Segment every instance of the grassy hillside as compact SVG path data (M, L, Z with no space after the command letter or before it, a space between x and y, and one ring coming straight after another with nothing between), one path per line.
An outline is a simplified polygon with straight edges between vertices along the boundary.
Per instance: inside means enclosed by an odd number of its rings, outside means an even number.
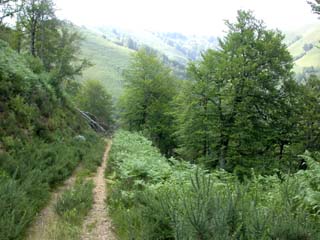
M122 73L124 69L126 69L129 64L130 56L133 51L125 47L119 46L103 38L103 36L94 33L84 29L80 29L85 39L82 45L82 52L83 56L90 60L93 66L84 71L82 78L85 80L99 80L103 82L106 86L109 92L116 98L120 95L123 83L123 78Z
M127 46L129 47L138 48L145 45L162 53L166 55L170 60L179 62L183 64L186 64L188 60L184 54L176 50L174 47L167 44L161 39L151 32L147 31L133 31L116 28L109 27L103 26L105 27L100 27L93 29L93 30L102 35L106 36L107 39L118 44ZM132 41L135 44L127 44Z
M320 49L318 48L320 39L320 23L315 25L311 25L304 28L296 31L292 33L288 33L287 35L288 47L295 60L295 66L294 70L298 73L302 72L304 68L313 67L317 68L320 67Z
M119 42L112 32L106 32L92 31L81 27L80 31L84 38L81 48L83 57L89 59L93 66L85 70L81 78L84 80L98 80L103 82L115 100L121 95L123 86L123 71L129 66L131 54L141 47L145 47L151 51L156 51L159 56L167 65L171 67L176 75L182 78L185 78L185 67L188 61L188 59L180 53L159 39L151 34L146 37L141 37L141 39L145 39L146 43L139 42L139 44L132 42L137 46L130 49L130 45Z
M128 67L130 60L130 55L137 49L144 46L150 49L155 50L165 63L171 67L177 75L185 77L185 67L190 60L198 59L203 51L208 48L214 48L217 44L217 38L211 37L186 36L178 33L157 33L145 31L132 32L132 31L109 27L101 27L88 30L90 29L81 28L80 30L85 38L82 45L82 54L93 63L93 66L84 71L83 80L92 79L102 81L116 100L121 95L123 84L123 70ZM320 24L316 24L299 29L295 31L286 33L286 37L285 41L289 49L295 60L295 64L294 71L299 74L303 72L305 68L320 68L320 49L318 48L320 39Z

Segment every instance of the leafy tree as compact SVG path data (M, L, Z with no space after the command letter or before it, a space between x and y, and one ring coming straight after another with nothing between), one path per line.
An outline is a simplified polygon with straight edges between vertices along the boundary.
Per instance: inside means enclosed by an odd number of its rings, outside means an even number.
M192 83L186 82L183 90L176 99L175 102L177 110L176 114L177 136L179 136L180 148L178 151L184 158L192 160L192 161L201 159L201 163L212 164L213 156L214 152L213 145L217 138L217 133L216 129L219 124L216 118L215 110L217 110L214 104L211 100L211 96L216 95L215 91L219 84L210 75L212 71L211 67L216 64L212 62L217 60L208 55L203 55L204 60L201 64L191 63L188 70L190 78L194 80Z
M87 80L83 85L78 94L77 99L78 104L81 110L89 112L95 116L99 122L104 123L109 129L113 123L113 115L112 98L105 87L100 81L92 80Z
M1 0L0 3L0 25L2 25L5 19L9 17L12 17L21 10L21 7L24 1L22 0Z
M283 104L288 100L283 93L285 83L292 80L292 59L283 41L284 37L281 33L266 29L262 22L254 18L251 12L239 11L236 23L226 22L229 29L228 33L224 39L220 39L218 50L210 50L205 53L201 62L190 64L189 70L193 83L188 94L193 105L187 109L180 119L182 135L181 140L181 146L185 148L191 145L200 147L194 150L199 157L202 151L203 156L208 156L212 167L217 165L221 168L233 169L237 166L242 167L248 167L257 166L259 160L262 165L268 165L268 160L274 156L274 152L277 145L278 133L275 129L281 128L282 121L278 121L278 110L287 107Z
M55 22L47 22L48 26L47 28L46 41L41 41L39 53L41 53L40 57L44 64L45 70L52 73L53 84L60 89L67 89L75 77L81 75L82 71L86 68L91 66L91 64L87 59L79 57L80 51L81 42L83 38L71 23L59 21L54 30Z
M314 13L319 14L320 14L320 0L316 0L312 1L308 1L308 2L311 6Z
M29 38L29 46L30 52L33 56L37 56L36 47L37 41L37 37L38 39L40 33L44 34L43 33L44 23L48 21L56 18L55 13L54 4L52 0L26 0L24 4L21 12L19 15L20 20Z
M34 57L40 59L46 72L51 72L53 85L55 86L57 90L65 89L74 78L76 76L81 74L82 70L90 65L89 61L78 57L80 50L80 42L82 38L71 23L58 20L55 14L55 6L53 0L29 0L24 3L21 11L18 15L16 31L16 41L17 50L20 51L26 48L25 44L26 44L30 54Z
M306 83L301 86L301 99L300 104L302 109L301 110L300 125L299 123L301 138L298 140L303 144L303 148L301 151L309 150L310 151L319 151L320 147L320 123L319 119L320 115L320 82L319 78L313 75L307 79Z
M171 110L171 102L176 93L176 83L168 68L163 65L153 53L149 53L145 50L139 50L134 56L131 65L125 74L126 79L125 92L122 97L120 105L121 111L121 118L123 126L133 131L143 131L152 140L155 145L159 147L162 153L169 155L171 154L174 147L174 141L172 136L173 118L170 112Z
M13 29L6 25L6 19L9 18L13 18L22 9L22 5L23 1L19 0L1 0L0 3L0 39L5 41L9 43L12 48L17 49L18 49L18 35L15 33L19 32L16 30L20 27L18 25L16 29Z

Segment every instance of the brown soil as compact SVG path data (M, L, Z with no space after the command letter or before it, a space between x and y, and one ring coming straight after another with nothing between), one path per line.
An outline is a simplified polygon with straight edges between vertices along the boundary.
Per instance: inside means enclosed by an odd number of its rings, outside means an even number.
M77 173L78 173L81 167L78 167L74 172L71 177L64 182L62 186L58 187L53 193L51 197L51 199L45 208L41 210L41 211L38 215L27 233L26 239L29 240L41 240L48 239L49 230L52 225L57 219L57 218L54 207L58 200L58 197L67 189L73 186L75 182Z
M107 214L106 203L107 191L106 186L105 171L107 164L108 154L111 147L111 143L109 143L106 148L103 158L102 165L98 169L96 176L93 179L95 185L94 194L94 202L93 207L84 221L82 237L80 238L83 240L116 240L115 234L114 234L111 221Z

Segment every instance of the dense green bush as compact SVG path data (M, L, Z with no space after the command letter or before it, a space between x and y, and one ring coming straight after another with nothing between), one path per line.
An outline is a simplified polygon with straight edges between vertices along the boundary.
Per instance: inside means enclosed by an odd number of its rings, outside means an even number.
M87 142L82 142L72 139L68 141L58 142L49 144L36 140L34 144L26 145L20 151L3 154L0 154L0 171L4 174L5 178L1 176L0 183L0 190L3 194L0 195L0 201L1 211L5 211L0 218L0 236L8 236L3 239L16 239L21 237L26 227L33 219L35 215L44 205L48 200L51 188L54 187L62 181L69 177L75 168L81 161L84 169L88 169L89 172L93 172L101 161L103 151L104 143L98 136L88 135Z
M86 137L86 142L82 142L83 146L83 148L79 151L81 151L83 167L89 171L90 172L95 172L97 168L101 163L104 151L106 146L106 142L102 140L95 134L87 134Z
M283 175L280 180L279 176L261 176L252 171L252 179L239 182L238 178L232 174L222 171L207 172L190 164L179 162L172 158L168 160L161 156L149 141L137 134L120 131L115 135L109 161L109 176L112 188L109 198L110 211L121 239L248 239L252 240L257 239L320 239L320 232L318 227L319 221L318 202L319 188L320 164L314 160L315 156L307 153L304 157L308 165L308 170L299 172L293 175Z
M2 172L0 172L0 221L0 240L6 240L21 239L21 233L24 229L30 222L34 213L34 209L30 205L31 203L26 193L22 187L20 187L17 181L13 180Z

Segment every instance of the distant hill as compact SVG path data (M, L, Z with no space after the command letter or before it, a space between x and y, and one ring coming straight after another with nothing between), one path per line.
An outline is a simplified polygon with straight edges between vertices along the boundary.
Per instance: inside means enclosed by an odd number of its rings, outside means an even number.
M186 35L175 32L170 32L166 33L147 31L134 31L113 27L102 26L88 29L83 27L80 30L85 38L82 45L82 54L95 65L84 72L83 79L95 79L103 81L113 96L116 98L120 95L123 87L123 70L127 68L130 62L130 57L132 53L141 48L145 48L149 51L154 52L162 59L165 64L172 68L176 76L182 79L186 77L186 67L189 61L197 60L201 57L201 53L210 48L215 48L218 44L218 38L214 36L200 36ZM305 76L312 73L320 73L320 42L320 21L319 24L312 25L286 33L286 37L285 41L295 61L294 70L297 74L299 80Z
M103 35L107 39L119 45L128 47L133 50L136 50L142 47L149 48L155 51L160 55L165 55L169 61L173 62L177 62L181 64L186 65L190 60L194 60L198 58L202 52L209 48L215 47L217 44L217 38L213 36L203 36L185 35L181 33L175 32L155 32L146 30L140 31L134 31L118 28L104 26L100 27L92 28L91 30L99 34Z
M103 81L113 96L117 98L121 93L123 85L123 70L127 68L129 64L131 54L140 48L144 48L151 52L156 53L163 61L167 65L172 68L174 73L177 77L182 79L186 77L186 67L189 61L199 59L201 55L206 49L215 47L218 39L212 36L206 37L186 36L179 33L159 33L147 31L134 32L117 28L109 27L88 28L82 27L79 29L84 38L82 45L82 55L92 62L93 66L84 71L82 79L95 79Z
M129 64L130 60L130 56L134 51L126 47L119 46L111 41L105 39L103 36L90 31L82 27L80 30L84 38L84 40L81 47L83 56L90 60L93 66L85 70L82 77L84 79L89 79L100 80L105 83L108 90L114 97L118 97L121 93L123 86L123 70L127 68Z
M290 33L286 33L286 41L290 52L294 58L295 64L294 70L297 74L308 73L320 73L320 48L319 50L320 42L320 23L318 24L310 25Z

